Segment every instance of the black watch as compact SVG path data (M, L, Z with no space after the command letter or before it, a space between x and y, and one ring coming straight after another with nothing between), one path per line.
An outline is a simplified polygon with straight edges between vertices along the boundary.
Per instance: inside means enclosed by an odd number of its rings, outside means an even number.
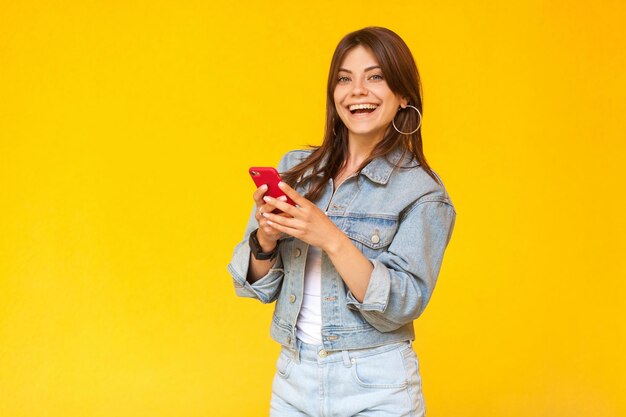
M260 260L273 260L277 256L278 252L278 243L272 251L268 252L262 252L262 249L257 237L258 228L250 234L249 239L249 244L251 252L255 259Z

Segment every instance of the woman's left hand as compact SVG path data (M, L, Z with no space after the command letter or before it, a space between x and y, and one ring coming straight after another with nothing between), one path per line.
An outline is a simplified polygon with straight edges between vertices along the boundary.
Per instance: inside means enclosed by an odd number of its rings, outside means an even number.
M302 196L287 184L282 182L278 185L284 193L295 202L295 206L265 195L264 200L290 216L282 216L270 213L263 213L263 216L268 220L267 224L281 232L297 238L309 244L326 251L343 234L327 216L327 215L314 204Z
M268 226L286 234L297 238L311 245L318 247L328 255L335 268L354 296L359 302L363 301L368 287L373 265L358 249L346 235L328 218L326 214L315 205L286 184L281 182L279 186L284 193L294 201L295 206L268 196L263 197L265 201L286 213L289 216L282 216L269 213L263 213L267 221Z

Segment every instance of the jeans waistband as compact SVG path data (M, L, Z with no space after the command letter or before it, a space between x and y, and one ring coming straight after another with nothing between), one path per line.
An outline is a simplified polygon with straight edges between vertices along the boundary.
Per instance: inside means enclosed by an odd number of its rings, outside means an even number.
M337 362L343 361L349 367L352 358L362 357L386 352L390 350L397 349L403 350L412 346L411 341L406 341L398 342L371 348L336 351L329 351L325 350L323 345L306 344L297 339L296 344L296 351L282 346L283 352L299 363L301 361L324 363Z

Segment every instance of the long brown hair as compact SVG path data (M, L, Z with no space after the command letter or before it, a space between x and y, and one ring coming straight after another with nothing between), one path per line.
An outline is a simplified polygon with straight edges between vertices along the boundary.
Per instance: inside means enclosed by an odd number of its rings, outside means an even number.
M348 151L348 130L339 117L334 102L334 91L337 84L339 69L347 53L358 45L368 48L378 61L387 84L392 92L400 95L408 100L408 104L416 107L423 114L420 78L414 59L407 45L395 32L382 27L367 27L346 35L338 44L332 58L327 85L326 117L324 139L321 146L313 148L313 152L303 161L282 175L284 181L293 186L297 183L304 184L310 183L310 188L305 197L312 201L317 201L329 179L336 177L347 161ZM360 172L374 158L387 156L398 147L401 147L403 156L399 161L403 161L405 155L410 155L435 181L440 182L427 163L423 152L421 130L409 135L402 135L390 126L382 139L375 147L370 155L356 171ZM417 113L412 109L408 108L398 112L394 120L397 128L404 132L410 132L421 122Z

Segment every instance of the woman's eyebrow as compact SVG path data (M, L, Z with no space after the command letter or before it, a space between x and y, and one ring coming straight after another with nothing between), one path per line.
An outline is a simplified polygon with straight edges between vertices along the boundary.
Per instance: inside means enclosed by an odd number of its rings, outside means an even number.
M373 66L371 66L364 69L364 73L365 72L375 69L380 69L381 67L377 65ZM338 72L346 72L352 74L352 71L349 70L344 68L339 68Z

